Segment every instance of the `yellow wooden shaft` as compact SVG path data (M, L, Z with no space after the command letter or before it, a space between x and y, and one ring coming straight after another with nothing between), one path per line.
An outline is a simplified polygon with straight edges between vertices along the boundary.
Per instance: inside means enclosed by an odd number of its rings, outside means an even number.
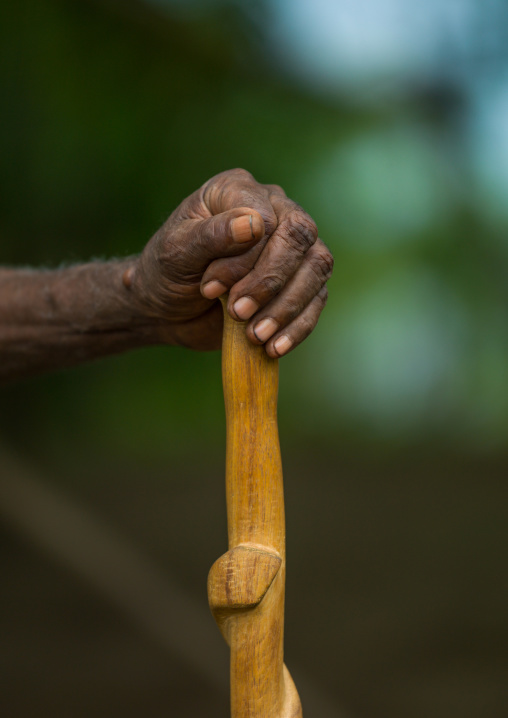
M245 325L231 319L225 310L223 350L223 380L227 427L226 488L228 519L229 551L216 561L210 572L208 584L209 602L215 618L231 649L231 718L300 718L301 710L298 695L283 661L285 554L285 528L282 472L277 423L278 361L268 358L263 347L256 347L245 337Z
M282 471L277 422L278 361L268 357L264 348L252 345L245 336L245 324L234 321L227 314L224 329L223 360L223 381L227 428L226 471L229 547L232 548L240 543L251 542L272 548L284 558L285 550L285 525Z

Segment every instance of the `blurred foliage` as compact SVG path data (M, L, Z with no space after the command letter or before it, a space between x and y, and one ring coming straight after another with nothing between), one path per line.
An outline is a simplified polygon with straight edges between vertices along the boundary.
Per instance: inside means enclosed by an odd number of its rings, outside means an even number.
M508 412L508 346L506 221L493 221L480 200L460 124L465 111L461 92L452 86L412 88L391 101L363 105L345 95L326 96L285 77L263 44L263 26L270 24L270 3L207 2L205 13L188 13L165 3L23 0L3 4L0 13L2 128L0 135L0 208L3 264L49 265L137 253L173 208L211 175L234 166L246 167L262 182L277 182L316 218L322 236L338 257L328 308L313 339L281 363L281 427L287 442L318 438L328 445L412 446L417 443L487 450L505 447ZM3 392L2 431L37 454L65 460L90 450L158 458L199 446L223 445L223 423L219 355L198 355L172 348L153 348L22 383Z
M502 0L431 0L419 4L390 0L19 0L0 4L0 264L50 266L137 253L179 202L215 173L234 166L247 167L260 182L278 183L313 215L337 259L328 306L313 337L281 362L280 426L285 470L289 549L286 654L306 706L305 672L331 695L338 716L342 701L354 715L496 717L506 714L506 581L500 547L506 544L506 468L508 387L508 176L506 3ZM224 423L219 353L205 354L158 346L22 382L1 390L0 433L27 458L49 491L66 498L144 551L206 606L203 576L225 545L226 509L221 491ZM84 582L80 587L71 571L52 567L53 557L4 511L2 521L2 702L8 715L137 715L200 714L226 714L226 696L220 706L177 661L155 651ZM3 455L5 493L24 476L11 470ZM333 46L330 61L322 36L312 35L320 22ZM423 46L432 50L419 75L413 72ZM350 47L355 52L350 66L337 61ZM371 80L361 68L364 57L371 59ZM469 16L467 33L460 23L461 12ZM384 77L383 47L391 69ZM209 648L210 663L220 656Z

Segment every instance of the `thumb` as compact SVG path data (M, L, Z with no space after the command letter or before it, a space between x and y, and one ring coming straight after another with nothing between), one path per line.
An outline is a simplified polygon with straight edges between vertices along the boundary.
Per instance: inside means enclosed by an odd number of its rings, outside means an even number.
M200 263L203 269L212 261L219 258L239 255L248 250L265 235L265 225L262 217L257 211L246 207L239 207L202 220L193 221L187 225L186 240L186 250L192 254L195 262Z

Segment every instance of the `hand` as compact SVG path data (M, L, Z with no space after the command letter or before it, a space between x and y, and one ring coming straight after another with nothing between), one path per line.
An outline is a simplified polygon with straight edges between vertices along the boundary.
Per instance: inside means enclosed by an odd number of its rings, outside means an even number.
M273 358L286 354L310 334L316 325L327 298L326 282L332 273L333 256L318 237L315 222L277 186L258 184L246 170L236 169L216 175L181 204L149 242L140 256L124 275L124 282L138 296L149 318L159 324L162 341L203 350L220 348L222 333L222 310L216 298L229 290L227 310L234 319L247 322L247 337L255 344L265 344L267 353Z

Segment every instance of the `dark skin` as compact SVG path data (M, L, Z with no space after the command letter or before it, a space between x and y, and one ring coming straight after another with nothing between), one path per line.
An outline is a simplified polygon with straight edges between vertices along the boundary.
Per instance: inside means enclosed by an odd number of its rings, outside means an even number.
M333 257L318 237L315 222L276 185L260 185L246 170L238 169L219 173L179 205L138 256L107 262L94 262L51 271L0 269L0 381L4 382L139 347L160 344L180 345L198 350L220 349L222 330L222 310L216 298L229 291L228 312L237 321L246 321L246 334L253 344L264 345L269 357L285 356L313 331L327 298L326 282L332 273Z

